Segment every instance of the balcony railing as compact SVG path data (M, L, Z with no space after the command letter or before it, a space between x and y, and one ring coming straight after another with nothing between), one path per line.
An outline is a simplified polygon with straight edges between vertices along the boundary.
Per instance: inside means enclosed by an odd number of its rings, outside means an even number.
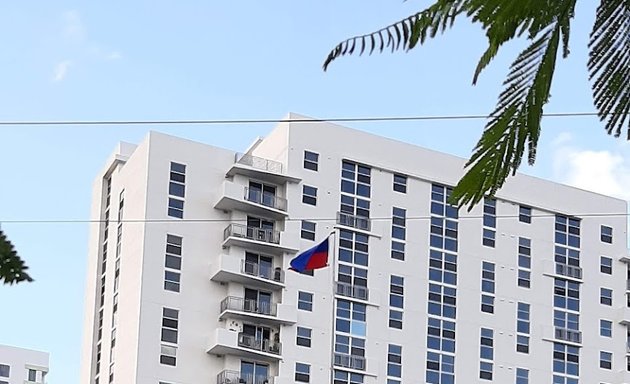
M370 231L371 227L371 223L369 218L361 216L358 216L342 212L337 212L337 224L359 229L367 231Z
M280 240L280 232L272 230L264 229L256 227L251 227L241 224L236 224L234 223L229 225L225 228L224 233L224 240L230 237L239 237L269 243L275 244L279 244Z
M277 173L282 173L282 163L247 154L242 154L236 153L236 163L242 164L248 166L258 169L270 172Z
M245 186L244 191L244 199L247 201L266 206L275 209L283 211L287 211L287 200L270 193L263 192L258 189L253 189Z
M281 354L281 343L272 341L268 339L259 339L254 336L245 334L243 333L239 333L238 338L238 344L239 346L253 350L279 355Z
M262 265L258 263L242 260L241 265L241 272L248 275L258 277L269 280L282 283L284 282L284 271L280 268L275 268L266 265Z
M228 310L252 313L264 315L275 316L277 313L276 308L277 308L276 304L254 300L231 296L229 296L222 300L220 305L221 313Z
M348 368L360 370L366 370L366 361L364 357L344 354L338 353L334 353L334 365L343 367Z
M580 331L563 328L555 327L554 338L560 340L567 341L575 343L581 343L582 338L580 337L582 336Z
M245 374L238 371L224 370L217 377L217 384L273 384L273 377L257 375L249 374Z
M582 269L579 267L561 263L557 263L555 264L556 270L556 274L573 278L578 279L582 279Z
M340 282L336 282L336 293L341 296L350 297L362 300L368 300L369 295L368 288L363 286L354 285L346 283Z

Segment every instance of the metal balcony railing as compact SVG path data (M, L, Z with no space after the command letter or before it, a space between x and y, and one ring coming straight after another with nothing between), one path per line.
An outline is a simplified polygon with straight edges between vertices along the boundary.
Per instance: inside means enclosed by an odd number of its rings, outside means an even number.
M573 278L578 279L582 279L582 268L575 266L570 265L561 263L557 263L555 264L556 270L556 274Z
M370 231L371 227L371 223L369 218L361 216L358 216L342 212L337 212L337 224L359 229L367 231Z
M273 377L257 375L249 374L245 374L238 371L224 370L218 374L217 379L217 384L273 384Z
M259 189L253 189L245 186L244 191L244 199L247 201L263 205L272 208L283 211L287 211L287 200L270 193L260 191Z
M249 166L258 169L270 172L277 173L282 173L282 163L247 154L243 154L237 153L235 157L235 162L241 164Z
M255 300L241 298L239 297L229 296L221 301L220 305L221 313L228 310L252 313L272 316L276 316L277 312L276 309L277 305L273 303L263 302Z
M567 341L575 343L581 343L582 335L580 331L563 328L555 327L554 338L560 340Z
M279 355L281 354L281 343L279 342L272 341L268 339L259 339L254 336L245 334L243 333L239 333L238 338L238 345L245 348L258 351Z
M367 301L369 296L369 292L367 287L356 285L354 285L342 282L336 282L336 293L342 296L354 298Z
M262 265L258 263L242 260L241 265L241 272L248 275L258 277L269 280L282 283L284 282L284 272L280 267L275 268L266 265Z
M280 240L280 232L272 230L264 229L256 227L250 227L246 225L233 223L229 225L225 228L224 233L224 240L230 237L239 237L274 244L279 244Z
M366 369L366 361L364 357L344 354L338 353L334 353L334 365L337 366L354 369L365 371Z

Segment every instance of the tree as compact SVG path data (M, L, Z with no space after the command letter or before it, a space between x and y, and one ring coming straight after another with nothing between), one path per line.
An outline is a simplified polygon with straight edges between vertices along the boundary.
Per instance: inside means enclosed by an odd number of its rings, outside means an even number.
M468 17L475 23L480 23L488 39L488 47L479 60L473 75L473 85L477 82L479 75L497 54L501 46L506 42L525 35L531 44L519 54L511 66L494 110L489 116L483 133L466 165L467 171L453 191L452 202L461 205L468 205L470 209L486 195L494 195L510 175L514 175L521 163L527 146L527 159L530 165L534 163L544 105L548 102L558 51L566 58L569 54L569 42L570 26L577 0L435 0L434 4L419 12L377 31L347 39L338 44L329 54L323 65L325 71L334 60L346 55L381 52L388 48L393 52L397 50L410 50L450 28L460 16ZM630 138L630 5L630 0L600 0L590 38L588 67L594 102L600 120L604 121L607 132L618 137L625 124Z
M25 272L28 268L17 254L12 244L5 235L1 229L0 232L0 280L5 284L12 284L26 281L31 282L34 280Z

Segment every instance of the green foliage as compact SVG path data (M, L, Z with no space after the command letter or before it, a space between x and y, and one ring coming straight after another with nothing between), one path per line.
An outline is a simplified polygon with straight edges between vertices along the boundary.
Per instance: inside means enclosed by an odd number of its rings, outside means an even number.
M437 0L430 7L373 33L353 37L339 43L329 54L323 65L325 71L333 61L345 55L382 52L389 47L391 51L411 49L451 27L458 16L464 15L482 26L489 44L477 64L473 77L473 85L506 41L525 36L531 43L512 63L494 110L489 116L483 133L466 165L467 171L454 190L450 200L455 204L472 207L487 195L492 196L519 167L526 151L529 164L534 164L544 105L548 102L559 49L561 46L563 58L569 55L570 25L577 0ZM630 0L602 0L598 9L589 47L591 48L588 66L593 84L594 101L601 120L607 119L606 130L618 136L624 124L628 125L630 136L630 120L627 115L630 110Z
M12 284L26 281L31 282L34 280L25 272L28 268L17 254L13 246L0 229L0 280L5 284Z

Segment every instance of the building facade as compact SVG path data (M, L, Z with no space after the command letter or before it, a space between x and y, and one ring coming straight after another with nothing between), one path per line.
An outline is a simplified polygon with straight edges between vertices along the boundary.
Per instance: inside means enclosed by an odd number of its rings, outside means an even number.
M332 383L336 384L459 383L630 383L628 338L630 322L626 206L624 201L524 175L511 178L494 199L487 199L470 211L450 206L446 200L462 173L463 159L324 122L281 122L265 139L259 139L243 154L153 132L139 146L121 143L94 182L91 232L86 295L86 310L81 383L191 384L196 383ZM312 247L331 234L330 266L306 276L286 269L297 252Z
M49 353L4 345L0 345L0 384L42 384L46 383L46 376L49 371Z

